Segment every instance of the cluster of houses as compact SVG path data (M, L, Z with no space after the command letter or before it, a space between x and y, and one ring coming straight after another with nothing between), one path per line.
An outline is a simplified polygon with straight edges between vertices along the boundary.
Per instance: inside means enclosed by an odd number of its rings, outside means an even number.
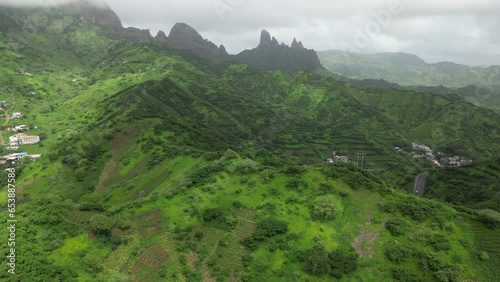
M456 166L463 166L472 164L472 160L469 158L461 156L454 156L452 157L442 157L440 160L441 164L445 165Z
M470 158L462 156L448 156L444 153L438 152L436 157L433 151L429 146L422 144L412 143L413 152L409 153L412 157L417 159L420 158L424 158L435 164L439 166L443 165L452 166L463 166L472 164L472 160ZM395 147L395 151L396 150L402 153L407 153L399 147Z
M26 158L28 158L32 161L36 161L36 160L41 158L42 155L38 154L30 155L26 152L23 152L19 153L15 153L3 156L0 157L0 164L7 164L5 163L10 162L13 164L19 160Z
M434 154L432 149L428 146L423 144L412 143L413 155L414 158L425 158L437 165L441 165L440 164L438 160ZM416 152L420 152L424 155L420 154L416 153Z
M1 129L9 131L16 133L14 135L9 137L9 142L4 148L4 150L9 151L19 151L21 145L30 145L35 144L40 142L40 137L36 135L29 135L23 132L34 129L38 129L38 126L18 125L10 125ZM30 155L24 151L19 153L12 153L4 156L0 156L0 165L5 165L8 161L14 164L18 161L24 159L29 159L33 161L39 159L43 155L35 154ZM9 106L6 101L0 101L0 110L3 112L2 117L5 116L5 110L9 108ZM18 111L14 111L10 117L12 119L22 119L24 114ZM20 70L21 74L30 75L27 73L23 70Z
M350 162L349 157L345 156L337 155L337 153L335 150L333 153L333 157L325 159L327 163L332 164L338 162L343 162L347 163Z

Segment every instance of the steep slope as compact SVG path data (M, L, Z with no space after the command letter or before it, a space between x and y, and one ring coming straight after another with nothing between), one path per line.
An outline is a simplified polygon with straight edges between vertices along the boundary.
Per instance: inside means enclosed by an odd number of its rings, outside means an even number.
M433 146L437 151L452 152L456 154L474 155L480 159L487 159L494 156L500 136L496 126L499 122L499 116L490 110L483 110L455 95L446 95L419 93L411 91L391 90L378 90L374 88L367 88L372 90L353 92L353 95L361 100L382 110L390 118L404 130L404 135L409 139ZM480 141L476 136L482 136L487 138Z
M500 182L500 161L498 160L482 163L476 163L471 166L465 167L441 169L436 171L429 179L428 184L428 190L426 197L436 198L451 203L478 209L490 209L500 211L500 188L498 185Z

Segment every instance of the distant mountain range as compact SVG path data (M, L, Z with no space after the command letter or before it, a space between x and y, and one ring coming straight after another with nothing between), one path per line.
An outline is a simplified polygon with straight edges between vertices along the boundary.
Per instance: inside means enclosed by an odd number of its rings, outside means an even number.
M371 81L363 82L372 85L376 84L388 88L402 88L398 85L420 91L445 94L456 94L479 106L500 112L500 66L474 67L447 62L428 64L416 55L404 53L389 53L363 54L332 50L317 53L324 67L330 71L355 79L383 80L391 83Z
M416 55L404 53L388 53L366 54L353 53L344 51L331 50L317 53L324 67L329 70L349 77L363 79L382 79L391 82L407 86L413 85L436 86L442 85L446 87L455 88L465 87L469 85L486 86L496 86L500 85L500 66L480 67L472 67L449 62L442 62L431 64L427 63Z

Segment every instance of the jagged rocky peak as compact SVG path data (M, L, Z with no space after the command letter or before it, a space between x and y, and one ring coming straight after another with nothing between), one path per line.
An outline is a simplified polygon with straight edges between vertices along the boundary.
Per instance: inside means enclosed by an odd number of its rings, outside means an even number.
M272 45L272 41L270 33L266 30L264 29L261 31L260 42L259 46L270 46Z
M168 42L168 38L166 34L161 30L160 29L155 37L155 40L162 42Z
M176 41L191 40L204 41L202 37L195 29L188 25L184 23L176 23L171 30L169 36L168 36L171 40L175 42Z
M295 48L293 49L298 48L303 49L304 47L301 41L297 42L296 38L294 38L292 43L291 48Z
M224 45L220 45L219 48L219 52L220 50L221 54L228 54Z
M219 47L207 39L204 39L195 29L188 25L184 23L176 23L173 27L168 37L168 42L170 46L174 48L191 50L194 53L202 57L218 61L226 59L229 55L226 51L224 45Z
M258 69L267 70L279 70L291 73L299 71L306 71L313 72L322 68L319 58L314 50L305 49L302 43L294 39L291 47L290 47L283 43L279 44L277 39L271 36L267 30L262 30L260 38L260 44L255 48L251 50L246 50L235 56L235 60L244 63L248 64Z

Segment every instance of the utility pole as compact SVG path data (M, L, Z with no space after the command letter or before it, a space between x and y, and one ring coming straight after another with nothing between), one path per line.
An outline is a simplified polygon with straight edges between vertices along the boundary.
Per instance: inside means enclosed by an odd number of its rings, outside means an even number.
M360 153L356 153L357 157L356 167L356 171L360 170L359 169L359 163Z
M361 157L362 155L362 160L361 171L365 170L364 169L364 158L366 155L366 153L362 153Z
M356 153L357 157L357 171L359 171L360 164L359 166L360 156L361 158L361 171L363 171L364 167L364 158L366 155L366 153Z

